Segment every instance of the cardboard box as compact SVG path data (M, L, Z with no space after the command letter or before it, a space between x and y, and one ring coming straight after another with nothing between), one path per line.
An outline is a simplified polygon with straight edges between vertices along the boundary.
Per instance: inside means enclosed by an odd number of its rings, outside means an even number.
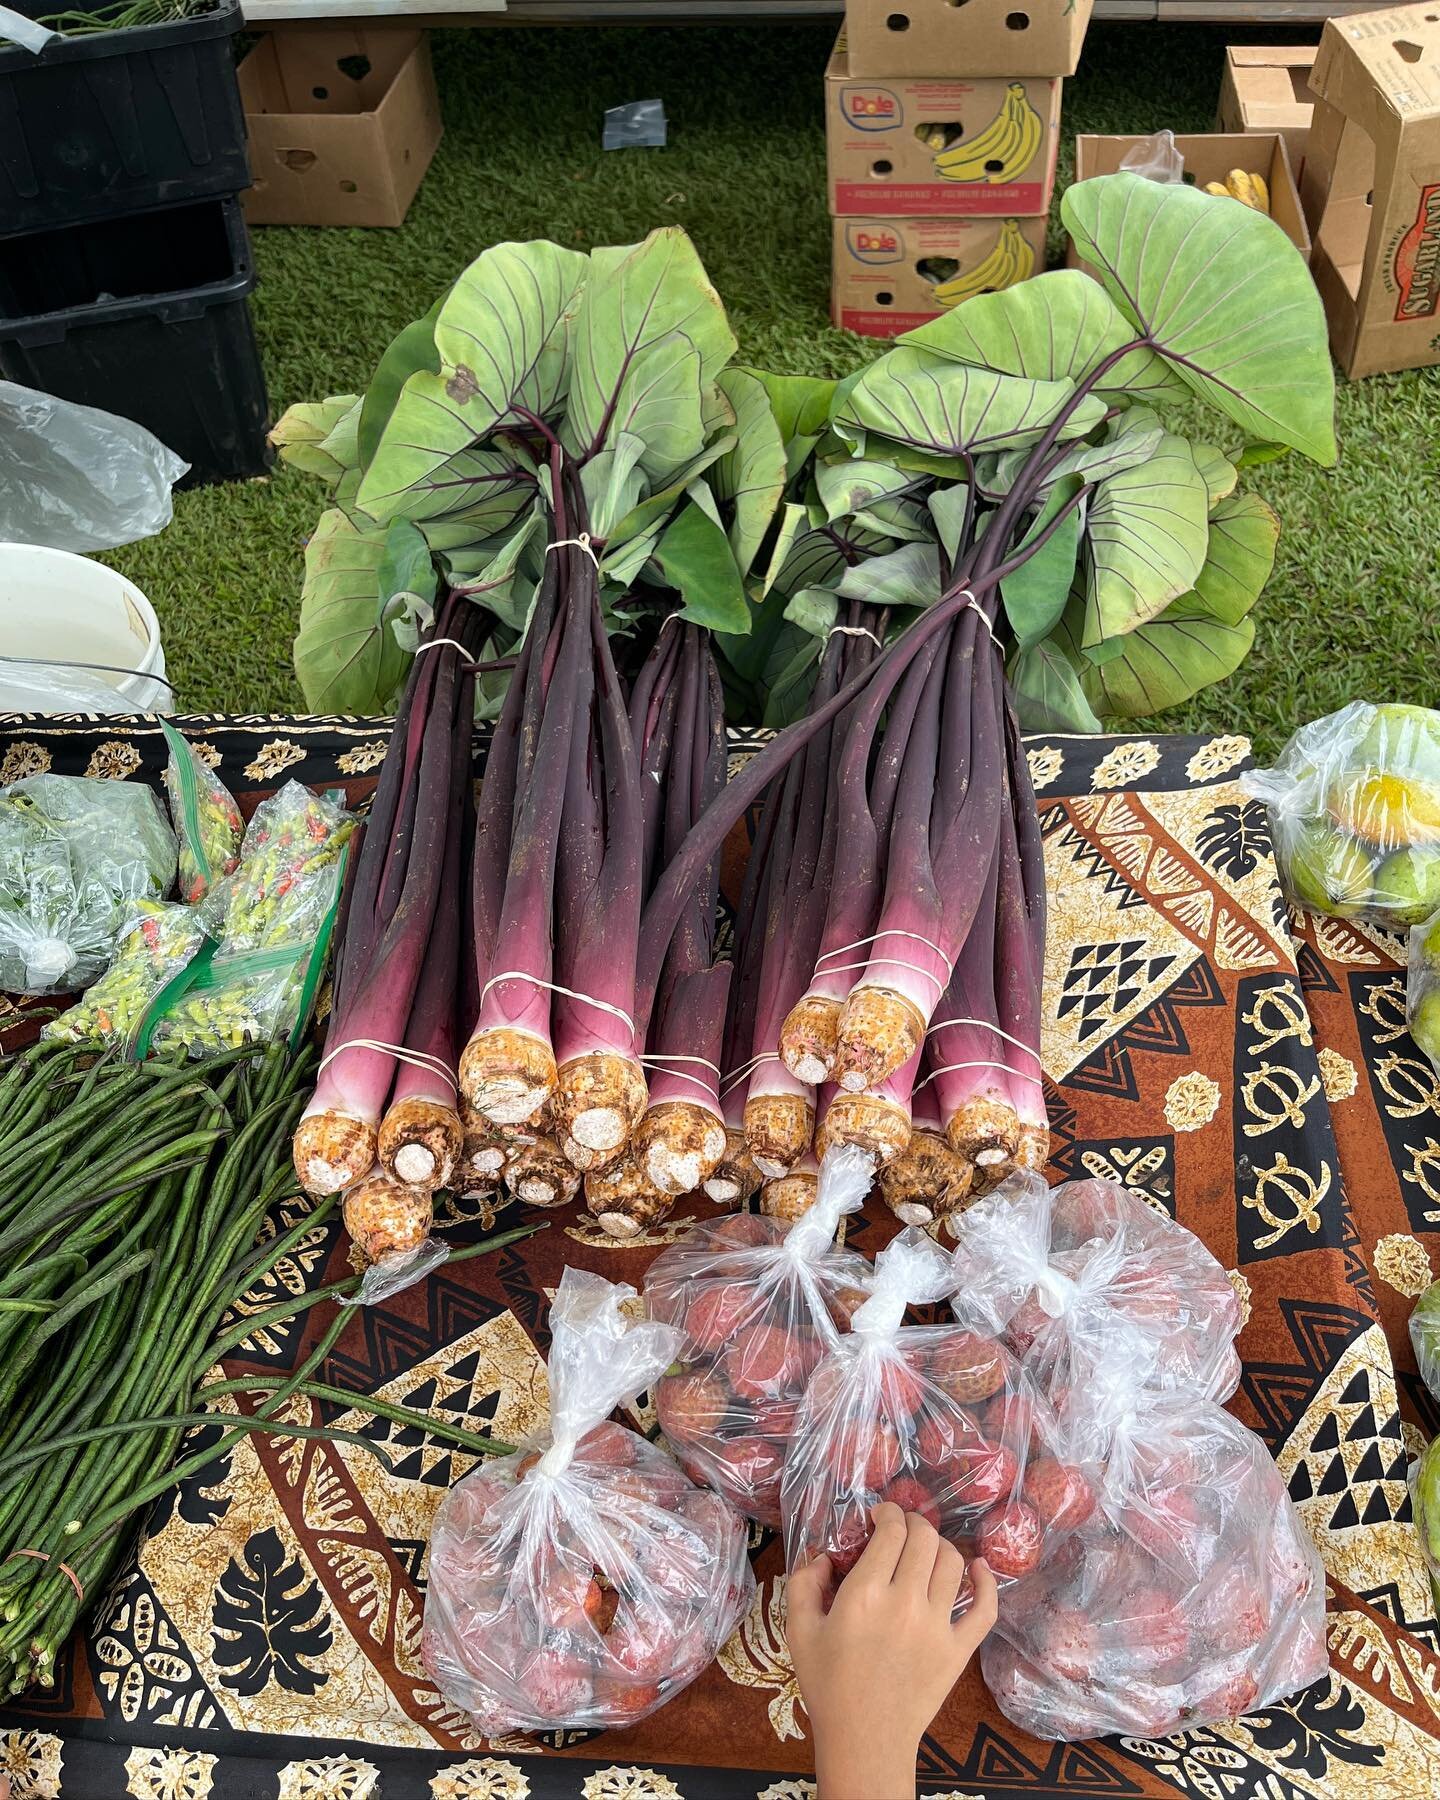
M832 223L832 321L841 328L876 337L893 337L916 327L973 294L1011 285L1045 268L1046 218L1041 217L1001 219L833 218Z
M1440 364L1440 8L1430 4L1327 21L1310 83L1316 96L1304 180L1304 204L1316 242L1312 266L1329 321L1332 351L1350 376Z
M1314 97L1308 83L1318 46L1229 46L1226 51L1216 129L1222 133L1278 133L1285 138L1293 172L1299 180L1305 156Z
M1048 210L1058 148L1061 81L1034 77L1014 80L958 78L859 80L851 78L842 36L825 74L829 208L834 216L924 217L1041 215Z
M249 224L400 226L443 133L427 33L415 30L361 30L327 27L291 29L265 35L239 64L238 77L248 128L254 184L243 198Z
M1201 185L1223 181L1230 170L1238 168L1264 177L1270 196L1270 214L1308 261L1312 247L1284 140L1279 134L1176 134L1175 143L1184 159L1185 176ZM1125 154L1142 141L1139 137L1077 135L1074 180L1079 181L1117 171ZM1066 247L1069 266L1086 267L1076 255L1073 242Z
M963 70L969 76L1069 76L1075 72L1094 0L849 0L845 14L852 74L865 77L930 76L938 71Z

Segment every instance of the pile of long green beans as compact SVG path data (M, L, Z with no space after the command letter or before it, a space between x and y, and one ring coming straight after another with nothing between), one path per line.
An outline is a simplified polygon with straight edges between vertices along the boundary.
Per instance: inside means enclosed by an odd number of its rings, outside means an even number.
M243 1432L258 1429L351 1442L389 1464L382 1448L356 1433L274 1417L298 1393L414 1426L481 1456L509 1448L447 1423L312 1379L350 1316L339 1307L304 1362L291 1372L201 1383L218 1360L256 1332L314 1305L350 1296L358 1277L286 1298L219 1329L228 1310L335 1208L333 1199L319 1202L291 1226L262 1235L268 1213L295 1190L289 1139L314 1079L312 1051L242 1050L197 1067L128 1062L69 1044L39 1044L0 1066L0 1693L54 1680L54 1660L84 1608L99 1601L149 1501L225 1454ZM187 1429L223 1424L218 1443L175 1459ZM254 1410L201 1411L212 1398L245 1393L265 1396ZM529 1234L521 1228L466 1247L456 1255L477 1255Z
M40 17L36 22L66 36L77 36L170 23L212 11L216 0L111 0L108 4L60 11Z

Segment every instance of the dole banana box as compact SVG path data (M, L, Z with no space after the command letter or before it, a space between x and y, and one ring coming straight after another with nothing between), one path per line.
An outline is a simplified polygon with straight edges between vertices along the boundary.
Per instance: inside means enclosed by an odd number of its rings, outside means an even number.
M1076 71L1094 0L848 0L846 15L851 68L856 75L929 77L934 70L963 69L971 76L1069 76Z
M831 215L926 218L1039 216L1048 211L1059 139L1061 80L1036 77L851 78L843 32L826 72L827 157Z
M1044 269L1046 220L1043 216L989 219L832 218L832 321L839 327L869 336L892 337L914 328L973 295L1008 286Z

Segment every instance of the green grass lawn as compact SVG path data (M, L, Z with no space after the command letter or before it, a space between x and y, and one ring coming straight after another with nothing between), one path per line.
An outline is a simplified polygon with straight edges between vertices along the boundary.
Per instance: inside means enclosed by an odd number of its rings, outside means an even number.
M254 302L275 413L294 400L360 389L393 331L425 310L454 274L489 242L547 236L575 246L633 241L661 222L688 229L728 307L744 359L782 370L843 374L876 349L828 326L829 236L825 198L821 76L833 31L809 28L445 31L433 37L447 135L401 231L259 229L255 235L261 282ZM1165 727L1247 730L1267 753L1299 722L1357 696L1440 703L1440 372L1432 370L1341 385L1341 465L1323 472L1295 457L1252 473L1252 483L1279 511L1284 525L1277 568L1256 612L1257 647L1237 676L1164 719ZM180 495L170 530L113 558L155 601L181 706L192 709L295 710L303 703L289 664L306 536L324 496L310 479L282 470L267 480ZM1094 27L1065 101L1063 182L1075 131L1208 130L1213 120L1225 43L1245 34L1228 29L1150 25ZM666 102L670 142L665 151L600 152L601 115L607 106L658 95Z

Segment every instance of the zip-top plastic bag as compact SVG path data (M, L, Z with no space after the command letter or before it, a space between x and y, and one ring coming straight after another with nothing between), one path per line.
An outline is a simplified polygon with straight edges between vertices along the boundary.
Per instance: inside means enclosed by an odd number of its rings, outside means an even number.
M73 992L87 987L107 968L134 900L163 898L175 877L176 844L154 792L138 783L44 774L26 777L0 791L0 991L41 994Z
M744 1212L697 1224L681 1241L655 1259L645 1277L644 1296L649 1314L684 1332L678 1367L661 1379L654 1394L660 1424L688 1473L713 1487L751 1518L777 1529L780 1524L780 1487L786 1452L806 1382L823 1355L833 1349L868 1291L870 1265L834 1242L842 1218L860 1208L873 1178L873 1163L863 1150L849 1146L832 1152L816 1201L795 1224Z
M163 779L170 813L179 844L178 882L181 898L190 905L201 901L221 877L231 874L238 865L246 826L233 796L191 745L167 720L160 720L170 753Z
M1311 911L1346 918L1360 918L1398 931L1420 923L1440 909L1440 713L1418 706L1356 702L1302 727L1290 739L1275 766L1242 776L1244 790L1266 802L1282 881L1289 898Z
M205 941L205 934L193 908L180 904L143 899L135 901L109 967L73 1006L41 1027L42 1038L75 1043L88 1042L122 1047L130 1045L146 1011L163 988L188 965Z
M787 1567L792 1571L823 1551L839 1576L855 1564L872 1532L871 1509L882 1500L922 1514L967 1555L983 1555L1002 1584L1036 1567L1047 1539L1074 1527L1093 1507L1094 1497L1084 1472L1051 1455L1041 1409L1028 1379L998 1340L954 1325L905 1326L906 1309L947 1298L955 1280L949 1256L918 1228L909 1227L877 1257L870 1297L852 1316L851 1330L817 1366L804 1395L782 1480L782 1503Z
M1096 1364L1143 1362L1161 1387L1182 1387L1221 1401L1236 1390L1241 1366L1233 1343L1241 1327L1240 1303L1223 1268L1195 1235L1116 1182L1097 1179L1068 1182L1051 1190L1038 1174L1016 1173L956 1220L954 1313L961 1322L996 1335L1019 1357L1045 1397L1058 1406L1072 1385Z
M620 1308L636 1291L571 1267L565 1271L551 1308L550 1432L529 1449L477 1467L446 1495L433 1521L422 1647L424 1662L445 1698L471 1713L480 1732L618 1727L642 1719L705 1669L748 1607L754 1591L744 1520L719 1496L694 1484L664 1451L606 1416L654 1382L680 1349L680 1332L656 1320L627 1321Z
M1272 1460L1259 1438L1213 1401L1148 1385L1145 1365L1110 1368L1073 1392L1058 1422L1059 1442L1095 1473L1100 1499L1096 1510L1005 1595L996 1628L981 1649L984 1678L1001 1711L1021 1728L1041 1738L1071 1740L1118 1733L1152 1739L1237 1717L1304 1688L1324 1675L1327 1666L1323 1567Z
M295 1036L308 1015L322 974L339 898L346 848L355 819L336 802L292 780L259 805L247 826L237 869L213 887L195 911L215 942L196 956L182 975L158 994L137 1035L138 1054L182 1054L199 1060L234 1047Z

